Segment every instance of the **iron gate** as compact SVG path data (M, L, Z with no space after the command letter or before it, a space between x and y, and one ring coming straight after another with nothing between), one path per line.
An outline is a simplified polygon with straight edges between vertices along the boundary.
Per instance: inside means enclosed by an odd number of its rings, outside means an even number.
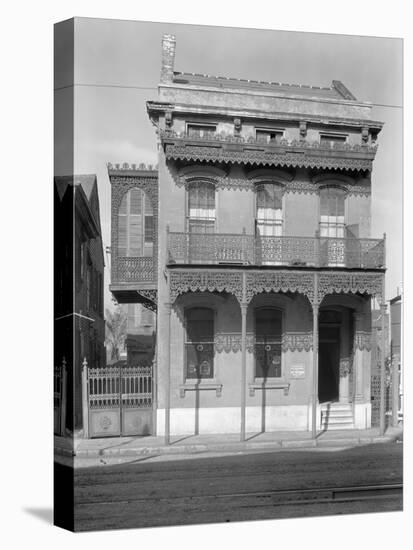
M66 362L64 358L61 365L54 366L53 388L54 406L54 435L64 435L65 431L66 407L65 405L66 401Z
M152 399L153 391L152 366L138 366L124 367L114 366L116 367L90 368L87 373L89 438L100 437L142 435L152 435L153 420Z

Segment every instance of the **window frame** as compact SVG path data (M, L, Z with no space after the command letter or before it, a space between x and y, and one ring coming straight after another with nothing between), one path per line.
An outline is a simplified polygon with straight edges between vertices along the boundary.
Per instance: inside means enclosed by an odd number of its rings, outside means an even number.
M195 220L206 222L213 220L213 223L210 224L213 229L211 234L217 233L218 221L217 217L218 209L218 195L216 186L213 182L206 178L198 178L189 182L186 187L185 200L185 212L186 222L185 224L187 233L189 234L192 232L190 230L191 220ZM201 185L202 184L209 187L213 189L214 195L214 218L197 218L190 215L190 194L192 187ZM209 224L205 223L205 227ZM198 232L194 232L195 234L199 234Z
M255 135L255 139L258 143L262 143L267 145L276 144L281 140L285 138L285 128L281 128L255 127L254 129ZM266 141L262 140L263 141L259 140L258 135L259 132L271 134L272 133L277 134L281 134L279 138L279 139L272 140L270 139Z
M266 235L259 235L258 232L259 219L258 218L258 194L260 186L265 186L269 185L273 186L279 190L281 197L281 224L273 224L275 228L278 226L281 228L280 235L273 235L276 237L284 235L285 215L285 208L284 189L282 184L275 182L267 181L263 180L263 181L256 184L254 188L255 194L254 216L255 220L255 237L262 237Z
M339 185L332 182L331 184L325 184L319 188L319 209L318 224L319 234L321 238L329 238L344 239L346 238L347 216L347 199L348 193L346 189ZM342 195L343 199L344 212L342 217L344 222L334 222L329 220L325 221L322 221L322 216L325 216L329 218L338 218L342 216L334 216L329 213L327 216L322 214L322 193L331 189L334 189L340 191ZM327 231L332 227L336 229L336 236L332 237L328 235L322 235L322 228L326 223ZM337 236L337 231L342 226L343 233L343 237Z
M207 305L200 304L200 305L195 304L184 308L184 321L183 326L184 330L183 335L183 355L184 359L183 380L184 384L199 383L208 383L216 381L215 349L216 319L216 309ZM188 377L188 366L187 345L189 344L207 344L212 346L212 371L211 376L202 377L198 376ZM195 342L189 341L188 334L188 313L193 310L207 310L211 312L213 327L212 338L212 342Z
M337 132L328 132L320 131L319 134L319 140L320 144L323 143L329 142L330 144L339 143L347 144L348 142L349 134ZM330 137L333 139L328 139Z
M118 219L117 236L117 251L118 257L124 257L128 258L139 257L153 257L155 240L155 232L156 230L154 220L154 209L150 195L143 189L139 187L132 187L125 192L119 204L117 215ZM130 235L131 215L140 215L141 218L140 223L141 228L140 243L141 255L130 255L131 244ZM141 208L139 213L131 214L131 197L133 191L139 191L141 195ZM120 247L120 218L126 218L126 247ZM152 230L151 232L152 240L147 240L146 221L147 218L152 218ZM124 200L126 200L126 213L121 215L120 211ZM149 203L152 213L151 215L146 215L146 200ZM125 248L125 254L120 253L120 248Z
M203 128L213 129L213 134L217 133L218 124L217 123L201 122L196 122L186 121L185 126L185 132L188 138L195 137L203 138L205 137L201 132L203 132ZM200 134L199 136L190 136L190 128L198 128L196 127L200 128Z
M280 314L281 318L281 328L279 341L280 349L280 376L266 376L268 377L261 376L257 376L257 362L255 346L254 345L254 362L253 381L259 383L268 382L283 381L285 378L284 369L285 371L285 363L284 354L282 348L282 344L283 336L285 328L285 313L284 309L276 306L268 305L262 305L264 306L255 307L253 311L254 315L254 341L256 346L257 342L257 313L264 310L271 310L276 311ZM275 343L278 345L278 342Z

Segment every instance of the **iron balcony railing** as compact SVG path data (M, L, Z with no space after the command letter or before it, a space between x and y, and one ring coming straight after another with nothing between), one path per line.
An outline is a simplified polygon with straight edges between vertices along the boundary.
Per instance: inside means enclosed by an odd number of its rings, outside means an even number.
M135 282L154 282L154 262L153 257L117 257L112 260L112 283Z
M385 239L332 238L328 237L258 236L243 234L208 234L173 232L168 232L168 264L205 264L222 265L226 264L262 266L267 265L276 265L302 267L335 267L369 269L379 269L385 267Z

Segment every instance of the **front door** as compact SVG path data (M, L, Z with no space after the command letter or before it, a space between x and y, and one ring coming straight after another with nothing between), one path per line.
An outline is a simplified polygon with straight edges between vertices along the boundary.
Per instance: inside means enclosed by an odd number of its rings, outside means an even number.
M340 350L340 327L336 326L320 324L319 331L319 359L318 394L320 403L331 401L337 401L339 397L339 372Z

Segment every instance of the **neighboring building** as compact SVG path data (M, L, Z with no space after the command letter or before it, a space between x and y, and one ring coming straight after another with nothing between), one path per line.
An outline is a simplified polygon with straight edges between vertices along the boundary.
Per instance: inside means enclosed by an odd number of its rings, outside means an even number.
M82 429L81 380L82 363L85 358L90 367L103 367L106 363L104 344L105 336L105 325L103 311L104 258L102 243L97 182L95 175L75 175L55 178L55 287L55 365L61 364L64 357L66 363L68 384L66 427L71 430Z
M140 304L128 304L123 306L127 317L127 326L125 343L126 353L126 361L129 366L133 366L137 365L144 366L152 365L154 359L155 347L155 330L156 316L154 312Z
M372 372L380 373L383 342L384 344L384 355L386 363L390 357L390 343L389 320L389 314L385 312L384 329L385 333L383 338L382 331L382 311L379 309L372 309L372 321L371 344L371 364Z
M126 165L108 166L112 189L112 293L119 303L140 303L157 310L155 430L156 434L222 433L285 430L346 427L367 428L371 425L371 297L383 302L385 241L370 238L372 168L382 123L370 119L372 104L358 101L342 83L334 80L330 87L279 84L174 72L175 38L168 35L163 38L161 77L158 100L147 102L148 115L156 127L160 142L158 171Z
M158 201L158 177L157 170L151 166L123 165L109 165L108 171L112 190L111 232L111 280L110 289L114 297L122 306L127 318L127 333L125 344L127 365L152 364L155 353L156 308L157 280Z
M399 384L399 416L403 417L404 400L403 391L403 370L401 358L402 356L402 330L401 326L402 312L402 295L400 294L390 300L390 331L391 337L390 346L392 370L398 372Z

